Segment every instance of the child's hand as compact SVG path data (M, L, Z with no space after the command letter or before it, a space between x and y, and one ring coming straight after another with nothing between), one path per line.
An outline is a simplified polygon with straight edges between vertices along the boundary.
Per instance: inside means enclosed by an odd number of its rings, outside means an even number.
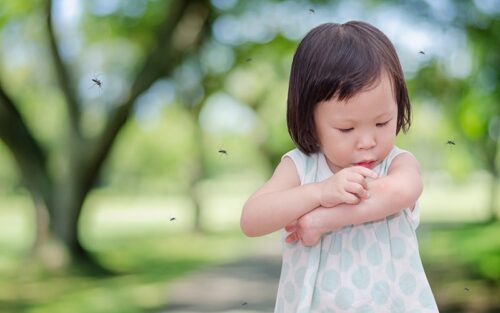
M331 231L331 229L327 229L321 226L320 220L318 220L320 213L318 210L329 210L327 209L322 209L318 208L308 213L303 216L297 221L285 227L285 230L290 233L285 240L288 243L292 243L298 241L300 241L302 245L307 246L313 246L317 244L320 240L322 235L327 232Z
M361 200L369 197L367 189L367 184L364 178L377 178L377 174L370 169L360 166L352 166L354 167L344 168L329 178L320 183L321 185L321 197L320 202L322 207L333 207L341 203L354 204L358 204Z

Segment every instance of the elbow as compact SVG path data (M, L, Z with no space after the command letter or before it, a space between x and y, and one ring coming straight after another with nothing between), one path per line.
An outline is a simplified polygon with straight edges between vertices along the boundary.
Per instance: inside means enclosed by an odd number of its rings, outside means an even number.
M244 234L248 237L256 237L260 235L256 230L254 225L251 221L249 217L245 213L245 209L243 209L242 215L240 219L240 228Z
M252 227L246 223L242 221L240 221L240 227L244 235L245 235L248 237L257 237L262 235L262 234L258 232L255 228L256 227Z
M258 234L255 230L250 227L245 223L242 220L240 223L240 227L244 235L245 235L248 237L257 237L258 235Z
M413 186L405 186L401 185L396 187L394 194L395 194L394 198L399 200L398 205L401 210L406 208L413 207L417 201L421 194L423 190L423 185L421 181L417 181Z

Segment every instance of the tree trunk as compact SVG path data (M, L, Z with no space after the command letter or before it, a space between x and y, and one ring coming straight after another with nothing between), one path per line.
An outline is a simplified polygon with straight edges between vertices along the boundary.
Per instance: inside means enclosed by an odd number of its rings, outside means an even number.
M194 126L196 129L194 133L195 138L194 139L196 148L194 152L198 161L196 166L190 179L190 183L189 192L191 200L193 204L194 213L193 230L197 232L201 233L205 231L203 227L202 221L202 217L201 194L198 184L206 175L206 161L204 155L204 144L203 133L200 126L198 122L198 114L194 114Z
M489 210L490 214L489 221L490 223L497 222L498 220L498 213L499 215L498 208L498 174L495 173L492 177L492 179L490 185L490 189Z

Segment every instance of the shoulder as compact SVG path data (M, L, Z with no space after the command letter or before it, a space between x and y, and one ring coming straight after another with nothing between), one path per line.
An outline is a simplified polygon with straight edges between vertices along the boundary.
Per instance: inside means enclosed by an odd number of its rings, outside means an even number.
M275 169L273 174L270 180L277 181L284 181L288 186L286 187L292 187L300 185L301 179L300 174L304 163L307 156L301 152L297 148L284 154L280 162Z
M287 152L282 158L280 162L276 167L270 179L261 186L250 198L251 199L257 196L267 193L280 191L292 188L301 185L300 177L295 163L291 156L290 157Z
M408 170L415 171L420 174L420 165L418 161L413 154L408 151L400 149L395 146L395 154L391 162L389 167L388 174L395 171ZM392 150L391 153L392 155Z
M403 151L396 155L390 165L387 176L390 177L399 192L398 197L403 199L407 199L407 206L413 210L418 199L423 191L423 184L420 169L420 165L417 159L410 152L402 150Z

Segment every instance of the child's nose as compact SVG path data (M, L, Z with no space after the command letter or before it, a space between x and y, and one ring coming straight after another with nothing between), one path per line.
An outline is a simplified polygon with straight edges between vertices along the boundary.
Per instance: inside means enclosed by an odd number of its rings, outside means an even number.
M359 149L369 149L373 148L376 144L376 142L375 138L372 134L368 134L368 133L360 136L358 140L357 147Z

